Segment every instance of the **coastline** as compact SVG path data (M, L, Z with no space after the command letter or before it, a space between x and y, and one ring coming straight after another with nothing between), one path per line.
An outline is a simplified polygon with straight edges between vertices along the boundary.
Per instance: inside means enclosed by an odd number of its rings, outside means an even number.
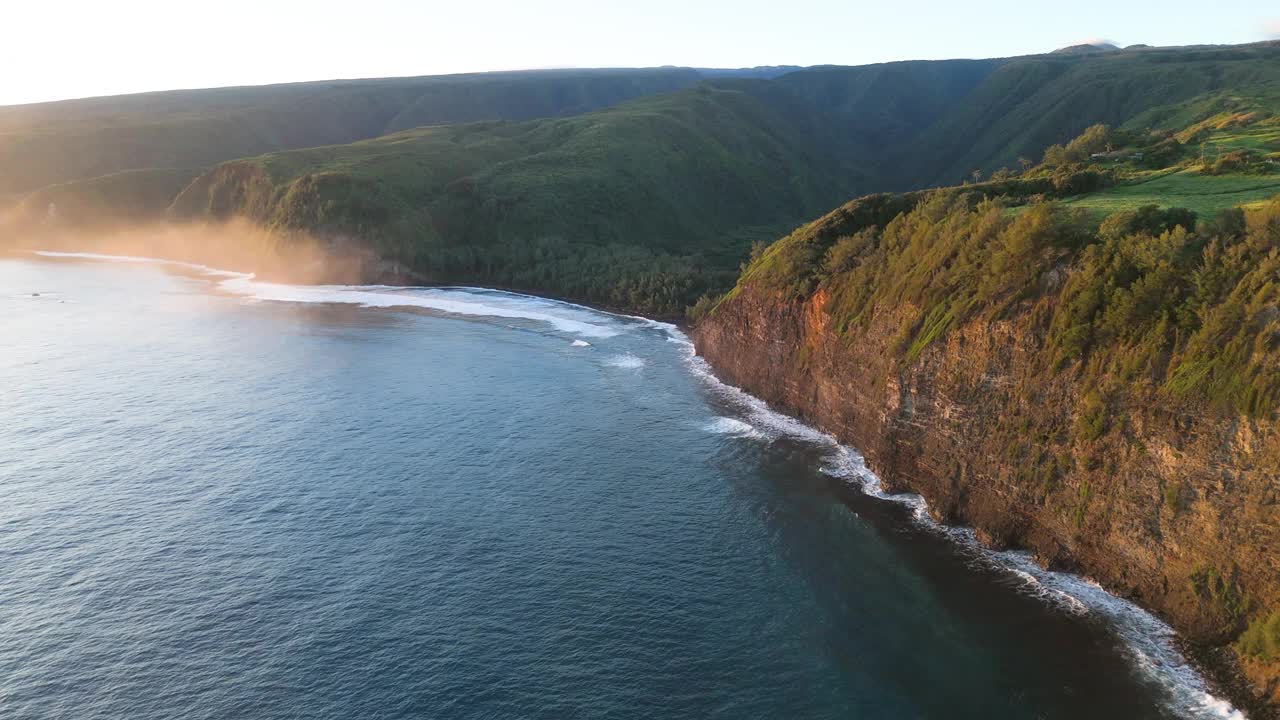
M1197 624L1197 613L1209 614L1216 607L1201 599L1185 568L1216 561L1215 548L1257 553L1261 560L1239 560L1254 577L1267 571L1266 543L1249 544L1250 533L1274 531L1243 519L1255 507L1253 490L1268 487L1262 471L1241 475L1215 495L1212 472L1250 462L1247 448L1238 455L1214 433L1229 422L1184 433L1141 416L1134 420L1148 448L1178 448L1178 466L1156 464L1147 452L1128 453L1114 436L1110 447L1074 446L1063 472L1045 480L1031 471L1040 438L1049 438L1057 449L1074 436L1055 434L1055 428L1073 428L1076 392L1060 383L1050 394L1027 378L1036 377L1028 362L1035 332L1018 333L1010 322L973 323L954 333L899 375L890 346L898 321L888 310L854 338L830 326L822 298L791 302L763 292L735 295L693 331L700 352L720 375L859 448L890 489L926 496L936 520L976 528L978 537L991 549L1024 548L1036 553L1040 566L1084 574L1179 630L1185 643L1225 648L1230 639L1209 623ZM1245 662L1232 663L1230 655L1190 652L1216 689L1257 720L1275 717L1276 708ZM1170 473L1207 499L1177 525L1161 524L1164 535L1153 539L1153 512L1170 513L1153 489ZM1252 683L1239 682L1240 669L1249 670ZM1214 521L1240 517L1234 525Z
M1247 683L1229 658L1210 654L1218 648L1198 648L1185 639L1158 615L1125 597L1108 590L1093 579L1078 572L1045 568L1028 550L991 547L972 527L943 523L932 517L926 498L914 492L886 491L880 477L867 466L861 454L818 426L781 411L748 392L719 378L712 365L696 353L689 360L692 371L709 382L738 396L761 412L781 418L788 424L805 428L808 436L820 435L846 454L839 466L824 468L825 473L845 481L847 488L873 499L906 507L915 526L940 534L982 562L1013 575L1032 577L1036 583L1022 587L1026 593L1068 612L1097 612L1135 654L1134 661L1148 670L1169 669L1184 691L1192 691L1180 699L1193 703L1179 709L1198 713L1195 717L1262 720L1269 718L1269 708L1257 705ZM1140 644L1145 637L1165 653L1165 657L1149 658ZM1120 621L1137 621L1141 634L1125 634ZM694 341L686 339L693 354Z
M432 284L412 285L389 284L344 287L408 290L417 289L442 289L495 291L537 300L548 300L582 309L646 323L665 332L669 340L684 345L690 372L711 386L733 394L756 412L771 416L767 422L777 423L788 433L798 433L807 438L823 437L844 455L839 466L821 469L829 476L843 480L850 489L879 500L906 506L911 510L912 521L939 533L1010 573L1026 572L1035 575L1025 563L1033 562L1028 554L993 548L984 543L972 529L936 522L930 517L927 504L921 496L910 493L889 493L883 489L880 478L867 467L861 455L818 427L772 408L764 401L720 379L710 364L699 355L693 341L685 332L692 328L677 323L627 313L618 309L600 307L571 300L530 293L526 291L452 284ZM1050 570L1036 566L1045 578L1055 578L1085 586L1092 585L1125 611L1141 613L1151 620L1159 642L1175 653L1192 672L1192 690L1205 692L1203 709L1216 717L1245 718L1242 706L1256 719L1266 717L1240 700L1251 698L1241 677L1220 657L1214 658L1213 648L1199 648L1187 642L1154 613L1102 588L1085 576L1073 573ZM223 270L187 261L135 256L130 257L59 251L31 251L45 256L177 265L213 277L252 278L253 274ZM1044 578L1036 576L1041 588L1029 588L1028 592L1050 603L1077 604L1089 610L1097 610L1070 593L1051 585L1044 589ZM1230 705L1218 698L1214 694L1228 697ZM1193 687L1197 679L1202 686Z

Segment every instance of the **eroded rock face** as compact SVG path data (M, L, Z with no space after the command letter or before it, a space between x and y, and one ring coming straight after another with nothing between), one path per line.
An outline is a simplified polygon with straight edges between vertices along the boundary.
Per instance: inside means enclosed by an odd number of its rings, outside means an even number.
M1166 404L1152 389L1133 387L1108 408L1106 430L1096 437L1078 432L1083 390L1072 371L1045 371L1042 337L1029 310L1004 321L970 321L933 343L912 363L903 362L893 344L902 318L883 312L865 328L842 338L830 324L822 290L802 302L745 287L693 330L695 345L722 379L820 427L861 451L887 488L921 493L939 520L972 525L989 545L1027 547L1046 565L1080 571L1163 616L1193 642L1225 645L1243 628L1247 608L1280 608L1280 434L1274 424Z

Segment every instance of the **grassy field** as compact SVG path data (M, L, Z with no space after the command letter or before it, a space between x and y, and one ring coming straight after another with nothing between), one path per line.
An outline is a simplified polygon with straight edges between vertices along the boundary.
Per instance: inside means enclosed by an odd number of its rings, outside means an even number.
M1085 209L1099 216L1123 210L1131 210L1146 205L1157 205L1163 207L1183 207L1194 211L1203 218L1219 210L1240 206L1256 206L1280 194L1280 174L1268 175L1235 175L1209 176L1188 170L1166 175L1157 175L1154 179L1111 187L1099 192L1065 201L1066 206Z
M1280 152L1280 122L1273 121L1256 125L1236 131L1217 133L1208 138L1206 150L1214 155L1237 150L1250 150L1266 154Z

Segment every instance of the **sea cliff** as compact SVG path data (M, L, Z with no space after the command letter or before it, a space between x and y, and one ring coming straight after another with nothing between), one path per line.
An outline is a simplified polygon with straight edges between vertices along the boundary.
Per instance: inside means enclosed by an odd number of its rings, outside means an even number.
M1068 255L1044 251L1044 272L1033 273L1036 290L995 311L962 315L935 338L904 353L904 328L918 328L930 309L902 295L897 303L868 304L857 322L841 328L838 277L782 289L748 269L738 287L692 330L696 348L721 378L829 432L859 450L889 489L922 493L939 521L971 525L990 546L1030 548L1046 566L1078 571L1164 617L1199 649L1218 648L1215 672L1227 686L1243 663L1252 681L1254 717L1270 715L1280 694L1266 662L1222 650L1280 598L1280 432L1269 414L1235 412L1204 402L1176 401L1149 376L1100 382L1098 368L1046 360L1052 353L1051 321L1079 264ZM832 237L865 228L871 220L846 209L799 233L808 242L830 247Z

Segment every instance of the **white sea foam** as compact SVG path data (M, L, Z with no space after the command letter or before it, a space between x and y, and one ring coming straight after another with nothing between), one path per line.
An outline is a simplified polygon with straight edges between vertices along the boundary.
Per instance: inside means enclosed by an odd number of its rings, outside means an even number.
M638 369L644 367L646 361L641 358L629 353L612 356L605 360L607 365L618 368L625 369Z
M662 323L653 323L667 332L669 341L687 346L686 359L689 369L723 399L738 407L750 422L743 425L770 430L755 436L768 441L784 436L825 446L829 452L821 471L848 481L870 496L910 507L915 522L936 532L944 533L969 552L972 562L1008 574L1012 586L1065 612L1080 616L1090 615L1101 618L1123 638L1132 661L1145 676L1165 688L1173 706L1180 712L1197 719L1245 720L1245 715L1228 702L1209 693L1204 679L1186 660L1176 646L1176 633L1164 622L1130 602L1109 593L1091 579L1069 573L1051 571L1040 567L1029 553L1021 551L993 551L980 544L973 529L940 525L931 519L925 499L912 493L886 493L879 478L867 467L861 454L837 442L833 437L769 408L763 401L719 380L706 362L696 355L692 344L678 328Z
M156 264L169 265L188 268L208 275L232 278L252 278L250 274L219 269L201 264L147 257L88 253L49 251L34 251L34 254L46 257L87 259L99 261L142 264Z
M796 419L773 410L763 401L739 389L719 380L705 361L694 354L693 346L675 326L666 326L670 339L686 347L686 361L690 370L707 384L709 388L745 416L746 422L761 432L761 437L770 441L785 437L822 444L837 445L834 438Z
M744 437L762 437L761 433L750 424L734 418L726 417L718 417L704 425L703 429L710 433Z
M626 319L625 315L612 316L583 306L529 295L470 287L316 286L262 282L249 273L239 273L194 263L128 255L102 255L95 252L61 252L41 250L35 254L53 258L77 258L115 263L140 263L173 265L225 279L218 284L222 291L256 300L283 302L314 302L318 304L342 304L369 307L417 307L449 314L525 320L547 324L561 332L596 338L612 337L623 331L615 318Z
M1123 640L1132 661L1145 676L1164 687L1176 708L1194 718L1225 718L1229 720L1244 720L1244 715L1229 703L1210 694L1203 678L1186 660L1176 646L1176 634L1167 624L1133 603L1113 595L1088 577L1043 569L1026 551L993 551L983 546L972 529L942 525L933 521L922 497L914 494L887 494L878 477L867 468L861 455L844 446L838 446L822 470L833 476L846 479L871 496L911 506L914 519L924 527L944 534L968 551L972 564L1008 573L1014 588L1073 615L1098 617L1112 627Z
M566 304L510 293L462 288L404 288L388 286L348 286L342 285L306 286L261 282L249 277L239 277L220 282L220 287L227 292L259 300L298 303L351 304L374 308L422 308L450 314L528 320L547 324L562 332L596 338L605 338L617 335L622 331L602 315Z
M1016 551L994 553L978 550L998 565L1022 571L1032 576L1047 595L1036 593L1057 605L1078 614L1095 614L1112 626L1125 641L1128 653L1143 674L1159 683L1166 689L1177 708L1196 718L1227 718L1231 720L1243 720L1245 716L1228 702L1211 695L1204 680L1176 648L1176 633L1162 621L1134 604L1111 594L1090 579L1072 574L1045 570L1038 565L1028 553ZM970 533L967 539L977 550L977 542Z
M37 255L62 258L78 258L112 262L161 264L183 267L209 275L227 278L218 285L225 292L257 300L295 303L350 304L374 308L422 308L455 315L489 317L526 320L544 323L562 332L591 338L605 338L617 335L623 330L614 318L624 319L628 316L613 316L582 306L523 294L469 287L449 287L435 288L374 285L292 285L259 281L253 274L230 271L193 263L146 257L50 251L36 251Z

